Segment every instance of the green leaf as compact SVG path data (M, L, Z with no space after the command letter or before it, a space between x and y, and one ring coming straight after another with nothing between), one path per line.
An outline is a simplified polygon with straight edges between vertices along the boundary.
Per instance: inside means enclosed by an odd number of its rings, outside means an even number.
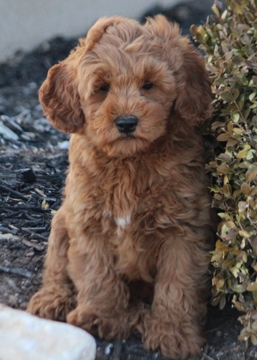
M236 112L232 114L231 117L233 121L237 123L239 121L240 117L239 113L237 112Z
M217 17L220 17L220 12L217 6L216 5L215 3L211 8L214 13Z
M244 150L239 151L237 155L238 160L239 159L243 159L247 157L248 153L251 148L252 147L248 144L246 144L243 149Z

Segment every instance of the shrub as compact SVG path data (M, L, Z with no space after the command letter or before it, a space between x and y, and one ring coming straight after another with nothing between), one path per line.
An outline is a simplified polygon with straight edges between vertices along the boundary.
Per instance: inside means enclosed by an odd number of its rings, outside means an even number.
M213 290L212 303L223 308L228 300L232 300L233 305L245 314L239 318L243 326L239 339L247 341L251 339L253 344L257 345L257 179L257 42L257 0L226 0L227 9L223 12L214 4L215 22L210 17L203 26L198 27L192 26L191 30L195 38L200 44L200 48L205 51L208 70L212 79L214 98L213 104L214 112L210 128L204 129L205 133L213 138L212 147L213 158L207 165L207 169L212 175L212 184L213 202L218 211L220 221L218 227L216 246L212 254L213 274Z

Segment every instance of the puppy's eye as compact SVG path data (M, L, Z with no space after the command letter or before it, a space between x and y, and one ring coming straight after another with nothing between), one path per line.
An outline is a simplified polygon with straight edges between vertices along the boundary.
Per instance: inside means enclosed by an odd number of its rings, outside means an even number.
M103 92L108 92L110 90L110 86L107 84L103 84L100 88L99 90Z
M146 90L150 90L153 86L153 83L149 82L146 82L142 87L142 89Z

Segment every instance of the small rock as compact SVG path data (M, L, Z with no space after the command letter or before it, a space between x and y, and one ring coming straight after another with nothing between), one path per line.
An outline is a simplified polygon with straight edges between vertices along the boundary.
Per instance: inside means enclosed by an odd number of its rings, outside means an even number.
M8 140L18 140L18 135L11 130L6 126L4 125L2 121L0 121L0 135L1 133L3 137Z
M38 318L20 310L15 310L0 303L0 337L1 341L0 352L0 359L3 360L64 360L94 360L96 352L96 344L94 338L83 330L68 324Z
M64 149L65 150L69 148L69 141L61 141L63 142L59 142L58 145L60 149Z
M109 343L105 349L105 353L106 355L110 355L110 353L111 353L113 348L113 344L111 342L110 345Z

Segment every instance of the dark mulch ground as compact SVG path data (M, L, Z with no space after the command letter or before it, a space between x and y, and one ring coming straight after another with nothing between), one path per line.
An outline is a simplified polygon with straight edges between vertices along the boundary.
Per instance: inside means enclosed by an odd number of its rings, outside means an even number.
M29 299L40 286L42 275L42 268L50 227L50 222L52 215L60 206L66 170L68 165L67 156L68 136L57 132L48 123L43 116L41 108L38 103L37 91L45 76L49 67L65 57L76 44L77 40L56 38L43 44L36 50L28 54L17 54L5 64L0 64L0 129L1 123L13 132L4 136L0 133L0 271L0 302L19 309L25 309ZM229 306L222 311L210 307L206 327L207 345L197 359L208 360L251 360L257 358L255 347L245 348L245 345L237 340L241 324L237 321L238 313ZM133 337L126 341L118 341L111 343L98 340L97 360L143 360L164 359L161 355L145 351L142 347L139 339ZM14 136L13 140L8 136Z

